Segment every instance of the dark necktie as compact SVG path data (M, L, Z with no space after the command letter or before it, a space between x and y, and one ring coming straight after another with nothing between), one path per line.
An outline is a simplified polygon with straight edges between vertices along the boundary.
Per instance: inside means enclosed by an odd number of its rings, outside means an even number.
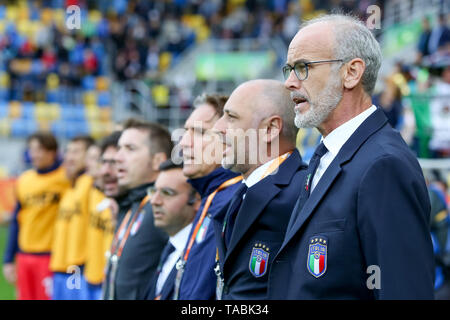
M319 165L321 157L328 151L322 141L316 149L313 156L310 161L306 173L306 177L304 185L302 187L300 195L298 200L294 208L291 220L291 225L294 223L298 216L298 215L309 197L311 192L311 187L313 178L316 171Z
M243 199L243 197L246 192L248 188L246 184L242 183L230 201L230 206L225 217L226 221L225 229L224 233L225 239L224 238L226 247L228 247L236 218L238 212L241 206Z
M158 275L161 271L169 255L175 251L175 247L172 245L170 241L168 241L161 254L160 261L157 270Z

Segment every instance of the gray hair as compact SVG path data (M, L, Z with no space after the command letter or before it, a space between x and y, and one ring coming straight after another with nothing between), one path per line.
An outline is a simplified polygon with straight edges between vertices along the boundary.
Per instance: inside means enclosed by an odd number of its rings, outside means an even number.
M371 32L359 19L350 15L336 14L329 14L312 19L302 24L300 30L312 24L321 22L333 24L333 30L335 38L333 46L333 52L336 59L341 59L347 62L355 58L361 58L365 64L365 70L361 79L362 85L366 93L370 95L372 94L375 86L379 69L381 65L382 55L380 45Z

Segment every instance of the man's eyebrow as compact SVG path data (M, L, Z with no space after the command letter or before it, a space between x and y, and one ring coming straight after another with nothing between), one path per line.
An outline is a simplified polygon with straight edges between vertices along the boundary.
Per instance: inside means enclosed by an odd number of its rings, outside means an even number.
M296 64L301 62L306 63L310 62L310 60L306 59L298 59L294 61L292 65L292 66ZM290 65L288 64L290 63L286 62L287 65Z

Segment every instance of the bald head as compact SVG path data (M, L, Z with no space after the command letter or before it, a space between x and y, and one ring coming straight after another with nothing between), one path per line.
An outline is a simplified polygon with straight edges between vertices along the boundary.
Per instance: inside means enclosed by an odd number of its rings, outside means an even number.
M275 80L267 79L259 79L245 82L236 88L233 92L230 97L231 102L228 107L235 101L240 101L242 111L251 119L252 127L257 128L258 124L264 119L276 115L282 119L282 129L281 136L288 141L295 144L297 130L293 120L295 116L294 109L294 104L290 96L290 92L285 87L283 83ZM228 108L226 104L225 109Z

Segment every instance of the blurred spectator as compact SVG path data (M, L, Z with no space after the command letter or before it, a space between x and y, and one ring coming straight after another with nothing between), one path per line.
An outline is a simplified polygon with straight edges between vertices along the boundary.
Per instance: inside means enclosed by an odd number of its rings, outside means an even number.
M436 82L434 86L434 96L430 102L430 112L432 127L432 137L430 143L430 148L434 157L439 158L450 157L450 78L450 64L442 68L441 76Z
M400 88L396 85L392 79L385 79L384 84L384 88L379 94L375 95L372 99L374 105L381 107L387 117L389 122L394 129L400 129L402 119L403 107L401 93Z
M446 22L446 14L440 13L438 18L438 22L436 26L432 29L429 40L428 44L428 48L429 54L433 54L440 50L445 50L450 43L450 30Z
M428 56L429 54L429 50L428 48L431 31L430 23L428 18L423 18L422 21L422 32L419 38L417 49L418 49L418 54L417 58L416 63L420 64L421 61L424 56Z

